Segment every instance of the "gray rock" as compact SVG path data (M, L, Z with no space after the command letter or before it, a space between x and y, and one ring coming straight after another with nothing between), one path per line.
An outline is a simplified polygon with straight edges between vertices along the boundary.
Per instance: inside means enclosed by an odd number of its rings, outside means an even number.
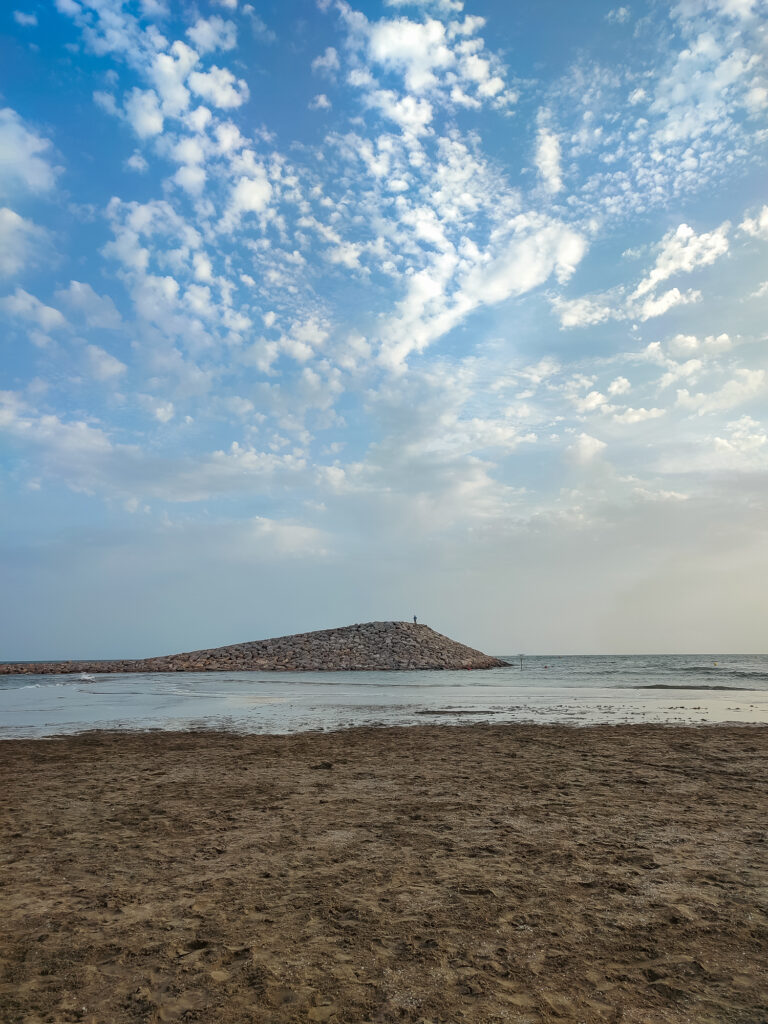
M247 670L288 671L306 670L323 671L413 670L444 669L456 670L501 667L507 663L447 638L421 623L381 621L227 646L147 659L120 661L0 664L0 674L54 674L86 672L90 673Z

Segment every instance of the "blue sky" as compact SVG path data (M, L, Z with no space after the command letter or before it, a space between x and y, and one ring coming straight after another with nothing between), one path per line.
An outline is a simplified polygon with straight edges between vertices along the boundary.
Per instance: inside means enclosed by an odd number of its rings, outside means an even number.
M212 2L57 0L4 11L0 81L0 491L2 586L0 659L148 655L374 619L419 617L437 629L495 652L763 651L765 647L768 254L766 3L761 0L681 0L677 3L499 4L489 0Z

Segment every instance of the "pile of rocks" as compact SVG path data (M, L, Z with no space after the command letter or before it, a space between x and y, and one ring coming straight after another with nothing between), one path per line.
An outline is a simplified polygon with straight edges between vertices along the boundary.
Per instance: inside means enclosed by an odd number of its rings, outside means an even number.
M473 669L502 667L506 663L441 635L425 625L407 622L385 621L367 623L148 659L116 661L0 664L0 674L29 674L212 671L343 671L446 669Z

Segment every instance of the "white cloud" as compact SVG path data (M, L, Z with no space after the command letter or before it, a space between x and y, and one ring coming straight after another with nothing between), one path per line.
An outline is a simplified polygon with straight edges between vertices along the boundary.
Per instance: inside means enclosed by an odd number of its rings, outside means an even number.
M328 46L322 55L317 57L312 61L311 66L312 71L331 76L340 69L340 64L336 48Z
M226 51L234 49L237 44L237 31L235 23L215 15L207 19L199 18L193 26L187 30L187 34L199 52L205 54L219 49Z
M574 444L568 447L567 452L577 463L584 465L591 463L603 453L607 447L606 443L586 433L582 433L578 435Z
M700 343L698 339L695 335L690 335L676 334L668 343L669 350L676 356L687 356L692 354L700 348Z
M308 104L308 108L315 110L319 109L330 110L332 105L328 98L325 94L316 94Z
M23 218L14 211L6 207L0 207L0 276L11 276L36 261L42 247L48 238L48 233L30 220Z
M168 401L166 402L159 402L154 405L153 412L154 417L161 423L168 423L175 416L175 408L173 402Z
M735 371L734 377L715 392L691 394L687 389L677 390L677 405L681 408L691 410L701 416L713 412L728 409L754 398L765 390L766 376L764 369L756 370L739 369Z
M255 409L253 402L240 396L231 396L226 401L227 407L237 416L243 418L249 418L254 413Z
M114 94L101 90L95 90L92 95L94 102L104 111L112 116L121 117L122 113L119 108L116 100Z
M113 381L127 370L126 365L97 345L87 345L86 353L90 374L97 380L103 382Z
M558 313L562 327L586 326L611 320L638 319L643 321L663 315L674 307L699 302L703 294L698 290L689 289L686 293L675 287L658 294L655 290L662 282L677 274L691 272L699 267L710 265L729 251L728 233L731 224L727 221L712 231L698 235L685 223L668 232L656 246L657 256L653 267L627 296L625 288L617 287L606 293L568 300L557 296L550 298L553 309Z
M429 99L448 105L476 109L486 103L498 109L506 108L517 99L517 94L505 86L501 61L492 53L483 53L485 41L474 34L486 23L483 18L471 16L446 24L427 15L422 22L403 17L370 23L360 12L354 12L345 4L338 4L350 30L349 43L371 67L355 67L348 76L348 83L372 93L388 93L392 90L380 89L371 71L381 69L385 74L402 76L407 99ZM381 94L377 100L365 99L369 106L377 106L387 111ZM400 95L394 92L388 108L393 107Z
M255 367L259 373L267 376L274 373L273 365L279 356L279 348L278 343L261 338L243 350L241 360L244 365Z
M196 140L200 145L204 142L206 147L208 147L208 140L205 136L205 132L213 120L213 115L209 108L201 105L187 113L184 117L184 124L192 131L198 134Z
M436 84L435 70L448 68L456 59L447 44L445 25L429 17L424 23L413 22L405 17L393 20L381 20L370 28L368 47L370 56L374 61L403 71L406 87L410 92L420 93Z
M667 347L672 354L678 356L690 356L694 354L711 354L724 352L732 348L732 342L730 337L726 332L716 336L712 335L700 339L694 335L677 334L667 342Z
M173 209L169 202L162 200L153 200L146 203L126 202L114 198L108 203L107 214L116 234L117 249L111 247L108 254L118 258L125 266L135 270L146 269L150 253L138 247L140 240L157 239L165 236L183 249L196 251L201 245L201 237L198 231Z
M663 315L675 306L688 304L699 301L702 293L693 289L683 294L678 288L672 288L658 296L648 296L635 309L635 313L642 321Z
M252 164L249 174L239 177L232 189L229 205L222 222L222 230L230 231L239 223L243 213L263 213L269 205L273 191L265 170L260 165Z
M0 299L0 308L5 310L8 314L30 322L40 327L44 331L48 331L66 326L66 320L60 311L52 307L44 305L38 298L18 287L13 294Z
M163 130L164 119L161 111L158 97L154 90L142 90L134 87L124 103L125 115L135 132L141 139L159 135Z
M608 387L608 393L614 396L625 394L631 390L631 385L628 379L622 376L619 376L612 381Z
M87 327L110 329L119 329L122 325L122 319L111 298L107 296L99 296L89 284L72 280L67 288L56 291L56 299L81 315Z
M50 164L47 155L51 147L51 143L26 126L22 118L12 108L2 108L0 112L0 195L7 195L23 191L42 192L49 191L53 186L59 170Z
M537 135L535 161L536 166L547 190L551 193L558 193L563 187L561 165L561 147L557 135L547 127L549 118L548 112L544 111L539 116L540 125Z
M219 108L230 109L240 106L247 101L249 94L248 86L244 80L238 79L227 69L220 68L214 65L206 72L191 72L188 79L190 89Z
M764 470L768 464L768 435L764 426L749 416L742 417L726 425L729 436L725 437L715 436L713 443L716 460L722 468L742 470Z
M151 274L139 280L134 290L134 301L136 309L139 315L150 322L160 326L173 324L173 318L178 311L179 283L170 275L160 276Z
M192 195L200 195L204 187L207 177L205 170L201 166L191 165L181 166L174 175L173 179L180 187Z
M280 338L279 345L281 350L300 363L305 363L322 347L328 337L329 332L326 327L313 318L306 321L297 321L292 324L289 331Z
M744 99L745 105L750 112L756 115L760 114L768 105L768 87L761 85L755 85L747 91Z
M753 10L756 0L678 0L673 9L673 13L684 23L692 21L697 18L708 15L721 16L742 20L751 18L755 14Z
M190 97L185 82L191 70L198 63L198 53L179 39L172 44L168 53L156 53L153 57L147 73L159 96L164 117L178 117L189 108Z
M400 126L407 137L417 138L429 130L428 126L432 120L433 114L433 108L428 100L407 95L401 98L392 90L377 90L365 96L367 104L380 110L384 116L396 123Z
M592 390L582 397L576 397L573 401L578 412L583 413L598 411L611 411L614 407L609 404L606 396L596 390Z
M46 454L46 464L51 470L63 474L74 489L89 490L92 484L98 480L101 460L112 452L112 446L107 436L102 430L92 427L83 421L62 422L57 416L48 414L39 415L29 409L26 403L14 392L0 392L0 430L4 430L22 441L42 448Z
M212 264L209 258L203 253L198 252L193 255L194 276L197 280L210 283L213 279L213 271Z
M740 230L751 236L763 239L768 241L768 205L764 205L755 218L745 218L739 226Z
M172 460L144 452L136 446L114 443L107 432L84 421L64 421L59 416L35 411L16 392L0 392L0 429L39 451L46 474L61 479L72 489L114 497L131 498L138 495L173 502L198 502L216 495L246 493L257 495L276 479L294 480L307 474L307 461L294 453L276 454L233 443L227 451L219 450L194 457L187 456ZM159 423L167 423L175 417L173 402L146 395L139 396L142 404Z
M660 144L670 144L698 138L708 131L721 132L728 123L730 109L751 83L751 75L759 60L742 47L720 44L712 30L708 29L699 33L689 46L680 52L671 71L659 80L650 112L661 115L662 121L655 134Z
M14 11L13 16L16 23L23 27L28 27L37 26L38 22L36 14L29 14L19 11Z
M570 227L560 222L525 216L518 218L519 229L508 245L503 247L498 256L472 269L464 281L464 291L470 293L481 303L496 303L512 295L522 294L543 283L553 274L561 283L569 278L586 252L587 244L583 236Z
M215 304L212 300L212 293L209 286L200 284L190 284L185 291L183 298L183 304L192 312L204 320L213 320L218 314L218 310Z
M232 154L243 147L246 141L240 132L239 128L230 121L216 123L214 133L216 137L218 152L224 154Z
M687 273L699 266L710 265L721 256L728 252L729 245L727 236L731 225L726 221L717 228L710 232L697 235L691 227L684 223L666 234L659 245L659 253L654 266L648 275L642 279L632 294L631 299L637 299L651 291L661 282L678 273Z
M618 311L601 301L587 297L571 300L566 300L556 296L552 301L553 308L558 313L562 327L570 327L597 324L622 314Z
M683 457L673 452L662 459L660 467L663 473L681 475L696 473L704 474L709 481L715 473L765 473L768 468L768 434L762 423L747 415L718 427L718 434L698 438Z
M712 335L706 336L702 341L702 347L706 353L721 353L727 351L732 348L733 342L729 335L724 332L716 336Z
M629 8L625 6L623 6L609 10L605 17L608 22L624 23L630 19L630 12Z
M430 266L410 275L407 294L398 305L397 314L386 321L381 330L381 361L393 369L400 367L410 352L423 350L426 346L452 329L480 306L495 304L514 296L521 295L542 284L553 274L561 281L566 281L587 250L584 238L567 225L540 216L520 215L506 226L507 235L487 252L461 263L451 248L433 258Z
M148 169L148 164L146 160L139 151L135 151L130 157L125 160L125 167L138 173L145 173Z
M182 138L173 149L173 157L179 162L184 164L195 165L203 163L206 157L206 145L204 140L198 136L187 137Z
M644 421L661 417L665 415L665 410L660 408L655 408L647 409L643 407L637 408L628 407L628 408L619 413L618 412L613 415L613 420L618 423L627 424L633 424Z
M166 19L170 17L170 12L168 4L165 0L139 0L139 4L142 15L147 19Z
M460 75L465 84L470 83L475 86L479 97L487 99L492 99L500 94L504 88L505 83L501 76L493 73L492 66L489 60L474 53L466 53L460 57L458 65Z
M386 6L398 8L402 7L411 6L433 7L441 13L446 14L460 13L463 9L463 0L384 0Z
M307 468L306 460L293 454L277 455L233 442L227 451L218 450L199 458L185 460L176 466L163 478L158 474L156 479L153 466L147 466L145 472L145 492L150 496L160 496L169 501L200 501L216 494L258 493L273 479L283 476L289 479L305 472Z

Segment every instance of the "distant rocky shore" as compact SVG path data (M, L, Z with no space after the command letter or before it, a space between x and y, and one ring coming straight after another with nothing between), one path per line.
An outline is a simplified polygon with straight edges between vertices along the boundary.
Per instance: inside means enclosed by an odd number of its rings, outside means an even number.
M107 661L76 661L0 664L0 674L131 673L144 672L257 671L362 671L490 669L505 666L505 662L459 643L434 631L429 626L408 622L384 621L360 624L147 659Z

